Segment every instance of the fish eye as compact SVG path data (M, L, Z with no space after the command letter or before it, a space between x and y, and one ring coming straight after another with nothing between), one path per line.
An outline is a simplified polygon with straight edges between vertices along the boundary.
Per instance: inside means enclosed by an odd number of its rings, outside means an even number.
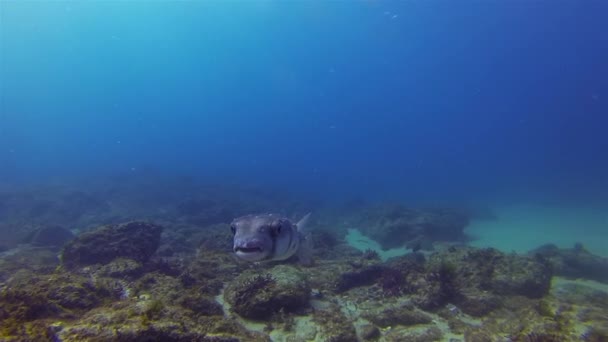
M275 223L268 226L269 231L270 229L271 234L275 236L280 234L281 230L281 224L279 223Z

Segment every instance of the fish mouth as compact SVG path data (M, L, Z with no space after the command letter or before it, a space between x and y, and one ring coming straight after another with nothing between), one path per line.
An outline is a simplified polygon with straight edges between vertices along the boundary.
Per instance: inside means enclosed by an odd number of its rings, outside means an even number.
M261 247L236 247L235 250L235 252L246 253L260 253L263 251Z

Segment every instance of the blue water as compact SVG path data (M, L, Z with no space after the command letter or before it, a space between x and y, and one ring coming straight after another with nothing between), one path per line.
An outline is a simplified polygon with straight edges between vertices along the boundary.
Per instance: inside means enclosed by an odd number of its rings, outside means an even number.
M294 1L0 1L0 184L9 184L85 180L122 175L136 178L151 173L193 177L212 182L254 184L305 196L327 199L356 197L431 202L531 198L588 203L606 200L608 192L608 1L371 1L349 2Z

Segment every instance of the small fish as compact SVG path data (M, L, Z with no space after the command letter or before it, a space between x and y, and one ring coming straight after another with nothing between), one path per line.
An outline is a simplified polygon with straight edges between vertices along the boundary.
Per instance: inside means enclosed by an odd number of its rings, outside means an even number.
M304 264L310 264L311 239L304 236L303 231L310 215L310 213L302 218L297 224L294 224L288 219L276 214L247 215L236 219L231 223L230 228L234 236L233 241L233 250L238 257L244 260L252 262L285 260L297 254L300 262Z

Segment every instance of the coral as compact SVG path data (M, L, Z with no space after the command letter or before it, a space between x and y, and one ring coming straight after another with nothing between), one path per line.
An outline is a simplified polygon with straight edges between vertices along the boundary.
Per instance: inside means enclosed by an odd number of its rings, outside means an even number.
M153 224L142 222L130 222L122 224L106 226L98 228L92 231L81 234L64 246L61 255L61 260L63 265L69 268L79 267L94 264L106 264L119 257L132 259L139 262L146 262L159 246L160 238L162 227Z

